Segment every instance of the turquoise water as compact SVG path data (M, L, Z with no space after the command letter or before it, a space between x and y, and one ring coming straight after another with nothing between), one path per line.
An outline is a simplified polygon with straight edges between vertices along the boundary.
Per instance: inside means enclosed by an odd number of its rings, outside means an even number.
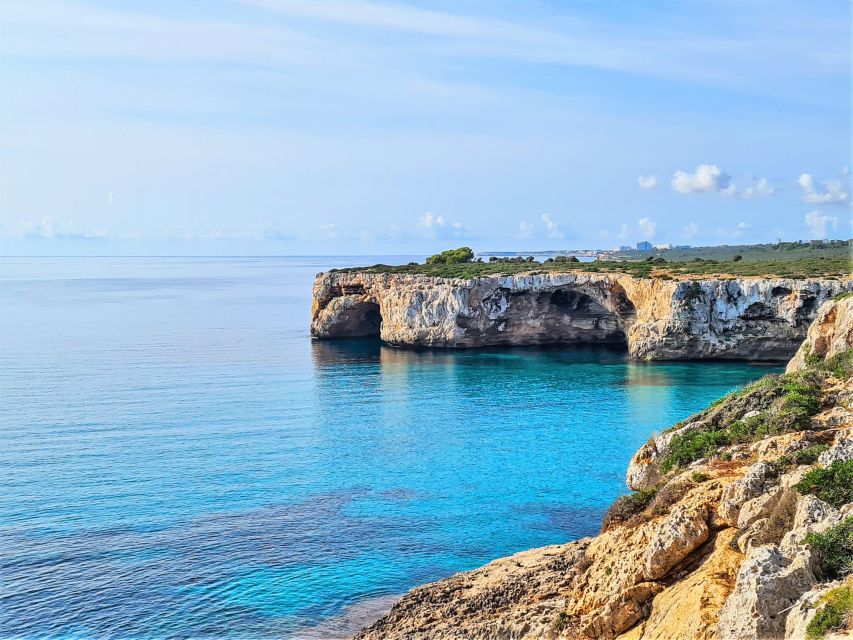
M331 635L348 606L407 589L513 552L595 533L607 505L624 490L624 470L632 452L650 436L730 390L771 370L737 363L634 364L620 350L538 349L468 352L395 350L374 342L314 343L308 333L311 280L322 269L381 260L371 258L0 258L0 401L0 636L32 638L280 638L305 636L318 624Z

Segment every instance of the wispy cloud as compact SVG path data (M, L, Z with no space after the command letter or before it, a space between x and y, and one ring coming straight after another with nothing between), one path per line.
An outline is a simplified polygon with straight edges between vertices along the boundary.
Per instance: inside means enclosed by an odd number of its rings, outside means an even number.
M460 222L447 220L441 215L437 215L432 212L428 212L420 217L417 225L427 237L434 238L454 238L463 237L465 233L464 225Z
M824 214L818 211L812 211L805 215L805 221L810 233L810 238L815 239L823 239L827 237L827 232L830 227L835 228L838 221L838 217Z
M559 222L549 213L542 213L541 218L545 226L547 237L554 239L564 239L565 234L564 233Z
M15 237L23 239L31 239L35 238L61 240L91 240L107 238L108 234L103 228L84 228L72 220L64 221L52 216L45 216L39 220L33 221L22 221L4 234L8 237Z
M805 172L799 176L798 183L802 190L802 198L805 203L816 205L844 205L850 203L851 197L849 189L845 182L848 177L848 172L846 166L839 177L820 182L811 174Z
M655 188L657 185L657 177L654 175L650 175L648 176L640 176L637 180L639 188L646 190Z
M641 235L645 240L652 240L656 234L657 229L657 225L650 217L644 217L639 220L637 224Z

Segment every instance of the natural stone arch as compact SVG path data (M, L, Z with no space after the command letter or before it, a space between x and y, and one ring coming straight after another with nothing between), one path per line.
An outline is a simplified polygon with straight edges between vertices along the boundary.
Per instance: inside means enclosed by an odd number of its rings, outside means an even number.
M327 307L324 337L333 338L380 337L381 332L382 320L380 305L373 298L347 296L333 299Z

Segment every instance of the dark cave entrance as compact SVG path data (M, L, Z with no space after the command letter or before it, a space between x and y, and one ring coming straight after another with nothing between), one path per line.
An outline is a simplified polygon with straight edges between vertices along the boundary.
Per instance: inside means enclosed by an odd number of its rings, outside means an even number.
M506 310L489 331L492 343L544 345L567 343L611 344L627 347L627 329L635 316L634 306L622 292L610 294L600 299L580 290L571 288L561 288L556 290L535 292L525 291L509 293Z
M340 313L337 321L330 331L329 337L338 338L380 338L382 319L379 304L369 301L365 301L354 304Z

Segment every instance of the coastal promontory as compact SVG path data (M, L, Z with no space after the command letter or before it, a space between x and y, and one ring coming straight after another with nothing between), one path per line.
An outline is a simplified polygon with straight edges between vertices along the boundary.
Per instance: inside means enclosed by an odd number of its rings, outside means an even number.
M772 277L643 277L627 273L574 271L539 271L465 278L362 270L345 270L319 274L314 282L311 333L317 338L377 337L393 345L413 347L465 348L576 343L608 343L625 345L631 357L650 360L705 359L787 360L794 354L821 305L838 294L853 290L853 280L833 277L794 278Z

